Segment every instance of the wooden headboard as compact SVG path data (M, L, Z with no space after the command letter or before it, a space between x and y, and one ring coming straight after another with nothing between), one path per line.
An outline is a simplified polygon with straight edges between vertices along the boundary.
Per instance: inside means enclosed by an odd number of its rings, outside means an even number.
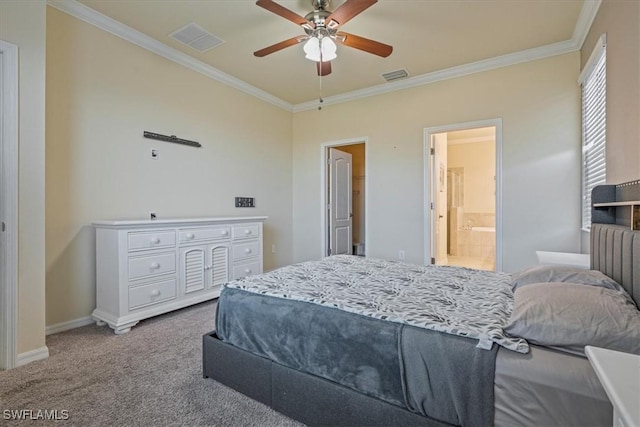
M622 285L633 298L640 309L640 179L616 185L604 185L595 187L592 192L592 201L591 252L591 268L602 272Z

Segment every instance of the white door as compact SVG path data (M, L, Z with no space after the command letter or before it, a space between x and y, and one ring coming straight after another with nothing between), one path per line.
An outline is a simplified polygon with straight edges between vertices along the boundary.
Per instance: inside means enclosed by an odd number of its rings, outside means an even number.
M4 177L3 164L4 164L3 153L4 118L3 109L4 104L3 100L4 94L3 61L3 54L0 50L0 276L0 310L3 310L0 314L0 345L2 349L0 352L0 370L4 369L9 364L5 360L7 356L4 348L6 340L7 328L4 311L6 311L7 301L5 301L7 293L4 287L9 285L5 283L4 274L6 270L5 243L4 205L5 201L3 175Z
M329 252L330 255L344 254L352 254L352 190L351 186L352 178L352 155L334 148L329 148Z
M184 284L183 293L187 293L201 290L205 288L206 254L205 247L193 247L191 248L184 248L180 249L182 283Z
M431 191L431 200L433 207L431 218L432 220L432 254L435 254L435 259L432 263L443 265L448 263L447 254L447 133L439 133L432 135L431 141L432 179L433 187Z
M18 200L18 47L0 40L0 369L15 367L17 348L16 344L17 328L17 268L18 264L17 255L18 251L17 232Z

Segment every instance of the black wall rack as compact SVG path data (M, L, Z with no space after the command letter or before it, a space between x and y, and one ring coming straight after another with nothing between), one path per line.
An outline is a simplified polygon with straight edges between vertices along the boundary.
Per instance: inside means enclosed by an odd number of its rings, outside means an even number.
M168 136L152 132L144 131L142 135L146 138L158 140L175 143L195 147L201 147L201 144L198 142L179 138L174 135Z

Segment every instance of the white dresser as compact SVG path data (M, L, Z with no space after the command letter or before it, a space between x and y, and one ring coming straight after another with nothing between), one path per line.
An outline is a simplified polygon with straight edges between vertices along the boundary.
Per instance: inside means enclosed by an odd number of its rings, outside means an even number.
M92 224L96 230L96 254L97 306L92 315L98 324L107 324L118 334L126 333L141 320L217 297L224 282L263 272L263 223L268 217L196 218L153 220L131 220L97 221Z

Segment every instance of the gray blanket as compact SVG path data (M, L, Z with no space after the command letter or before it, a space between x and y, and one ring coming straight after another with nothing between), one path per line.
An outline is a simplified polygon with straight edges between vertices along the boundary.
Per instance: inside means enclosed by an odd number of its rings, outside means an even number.
M393 261L344 255L336 255L319 260L290 265L267 273L229 282L225 286L276 297L308 302L370 317L475 339L480 347L489 349L495 343L508 349L523 353L528 353L528 344L524 339L507 336L502 327L508 323L513 308L513 297L510 274L456 267L428 265L424 266Z
M225 287L218 302L216 326L218 336L224 341L285 366L316 375L371 396L434 419L456 425L471 426L488 426L493 424L493 381L497 348L487 351L476 347L476 340L394 322L389 322L311 303L257 294L240 289Z
M403 327L400 354L404 369L404 384L406 392L406 407L413 411L451 424L467 426L492 426L494 414L494 391L495 363L499 347L493 346L490 352L477 348L472 340L465 338L422 329L409 326Z

